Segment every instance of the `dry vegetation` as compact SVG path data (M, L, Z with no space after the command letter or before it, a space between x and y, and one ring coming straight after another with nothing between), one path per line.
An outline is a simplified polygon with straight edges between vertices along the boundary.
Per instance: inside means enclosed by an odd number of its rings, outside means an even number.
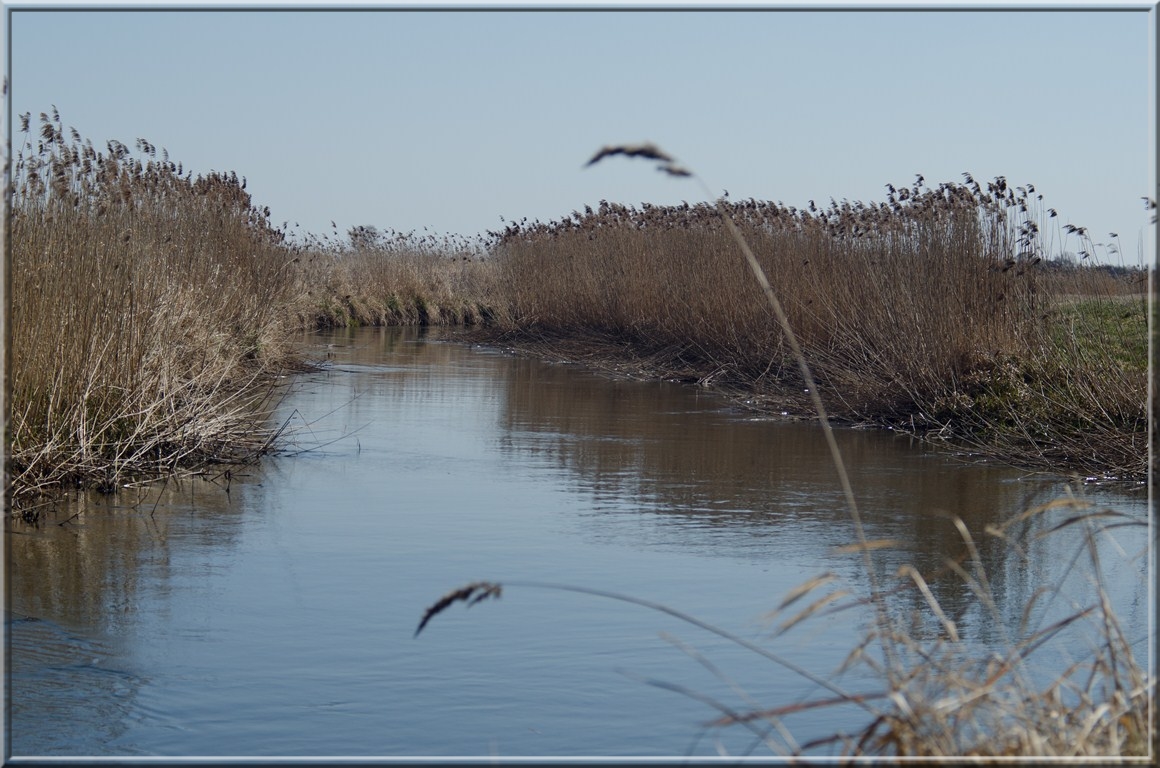
M507 300L495 314L509 341L556 343L582 336L645 358L651 372L716 385L779 409L810 411L807 387L786 339L740 254L721 212L732 218L775 288L833 414L841 419L887 425L969 445L973 450L1034 467L1143 478L1146 452L1146 294L1141 272L1081 268L1047 259L1051 248L1095 249L1084 229L1061 227L1030 186L1012 188L1000 177L984 187L968 176L966 182L890 190L887 201L876 205L844 202L800 209L763 201L634 208L603 202L560 221L508 226L495 248Z
M486 339L562 350L580 340L606 357L626 356L651 375L683 378L742 396L757 407L807 414L811 396L780 327L741 258L723 213L732 219L775 286L832 413L841 419L893 426L1030 467L1137 478L1145 471L1146 295L1139 271L1080 268L1051 258L1069 249L1085 260L1099 248L1084 229L1062 224L1030 186L1012 188L1001 177L984 186L965 174L965 182L893 188L882 204L838 202L801 209L763 201L632 208L605 202L549 224L521 222L473 239L356 227L345 235L292 237L252 201L236 173L194 176L143 139L132 149L113 140L99 151L54 113L35 126L27 114L12 176L9 496L23 501L65 483L114 488L124 480L218 459L234 460L265 444L260 417L272 370L289 363L287 339L294 329L336 325L429 323L486 325ZM604 152L653 159L670 175L692 175L650 144Z
M447 325L485 322L490 316L490 306L494 299L493 269L487 261L486 243L455 236L418 235L413 232L381 231L369 226L353 227L346 242L334 236L323 237L309 236L297 247L295 295L291 311L301 327L415 324Z
M136 477L156 475L208 461L237 461L263 446L266 436L256 420L271 389L262 374L284 361L285 322L278 308L287 300L287 257L278 234L244 191L245 182L230 174L190 175L143 139L136 144L142 159L114 140L101 151L72 131L67 136L57 112L41 116L38 133L32 135L29 115L21 116L25 139L14 164L10 230L11 286L9 358L11 424L7 445L8 499L20 508L44 491L66 485L93 485L108 491Z

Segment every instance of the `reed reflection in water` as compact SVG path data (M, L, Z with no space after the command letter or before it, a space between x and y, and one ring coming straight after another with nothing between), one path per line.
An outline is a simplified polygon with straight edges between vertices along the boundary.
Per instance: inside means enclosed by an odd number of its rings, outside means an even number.
M752 415L730 406L718 396L678 384L617 379L577 370L574 366L525 361L510 368L505 392L501 449L523 459L536 459L563 469L579 491L592 495L589 536L629 540L637 547L672 547L710 555L760 560L800 551L804 541L835 548L853 544L854 535L831 456L817 424ZM1059 476L1032 477L1011 468L936 451L907 436L884 431L839 428L838 439L863 516L868 539L890 539L896 544L875 553L876 566L888 581L905 564L926 575L935 598L966 635L993 644L1003 633L991 617L966 610L976 602L968 586L945 566L949 557L964 562L969 551L953 518L965 523L1011 627L1042 585L1015 547L985 532L987 527L1063 496L1076 479ZM1127 550L1109 546L1117 561L1126 554L1120 573L1126 591L1140 596L1131 582L1143 583L1147 572L1142 537L1129 532ZM1057 550L1072 551L1082 543L1082 528L1031 549L1048 579L1062 578ZM1020 528L1023 536L1034 537L1075 512L1067 508L1035 518ZM916 590L906 590L897 608L929 614L925 601ZM1142 517L1146 510L1141 488L1134 503L1113 494L1111 504ZM860 559L851 553L846 572L859 580ZM1095 491L1090 503L1097 506L1110 498ZM1091 594L1089 583L1074 596Z

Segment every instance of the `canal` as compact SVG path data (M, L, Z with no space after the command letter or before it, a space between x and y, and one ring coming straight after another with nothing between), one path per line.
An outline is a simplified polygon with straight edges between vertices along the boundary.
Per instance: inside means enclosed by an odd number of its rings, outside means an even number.
M851 694L881 691L881 682L865 663L836 672L874 626L874 612L855 604L869 590L838 481L818 425L756 417L703 389L624 379L455 342L453 332L421 329L360 329L310 335L302 344L321 369L298 377L272 419L287 426L285 450L253 467L105 496L74 493L37 526L8 522L10 746L14 756L402 757L767 755L793 746L782 733L705 726L724 711L787 705L834 695L817 680ZM968 652L986 656L1092 602L1083 524L1036 537L1077 512L1063 504L1014 527L1019 547L986 534L986 528L1065 495L1068 478L1036 476L949 456L888 432L840 428L838 435L869 538L889 542L874 552L875 572L884 587L899 586L904 565L918 569ZM1086 501L1134 523L1097 536L1111 600L1137 653L1146 660L1149 626L1147 501L1140 489L1072 487ZM796 744L865 726L871 715L848 704L787 715L784 725ZM1077 625L1037 651L1028 664L1033 679L1048 680L1090 651L1092 632ZM889 613L918 643L935 644L945 628L918 589L889 596ZM663 604L760 646L792 668L666 613L618 599L519 583L560 583ZM985 606L945 561L966 552L954 515L972 532L995 605ZM508 584L499 600L449 607L414 636L425 609L451 590L480 579ZM847 592L785 632L778 628L814 600L837 590ZM774 610L796 586L828 573L828 582L774 616Z

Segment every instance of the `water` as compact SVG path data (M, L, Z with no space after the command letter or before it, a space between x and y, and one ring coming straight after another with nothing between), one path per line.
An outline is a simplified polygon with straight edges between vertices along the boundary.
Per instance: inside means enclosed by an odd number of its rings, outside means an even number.
M832 674L871 626L871 614L857 609L811 618L774 640L770 633L821 590L769 621L767 615L793 587L826 571L855 596L866 592L860 556L834 550L855 541L827 449L815 425L756 418L703 391L668 383L628 381L441 340L418 330L370 329L310 337L311 355L328 358L328 370L302 376L276 416L294 431L289 452L225 477L71 499L37 527L9 524L10 751L17 756L660 756L771 753L749 729L703 727L720 713L705 697L740 712L748 699L768 707L831 694L806 677L721 637L641 605L575 592L509 585L499 600L448 608L413 638L423 611L446 592L476 580L553 582L615 592L671 606L755 643L851 693L877 690L866 670ZM1039 586L1061 580L1082 540L1078 525L1032 545L1029 565L981 530L1062 492L1063 478L1029 479L1009 469L965 464L885 432L846 430L838 433L870 539L895 540L876 554L878 576L891 585L900 564L930 572L964 547L947 514L959 515L976 535L996 593L998 615L980 609L954 575L930 579L932 592L968 642L999 650ZM1135 525L1103 539L1109 589L1138 653L1146 653L1149 622L1146 528ZM806 712L786 720L799 742L864 725L866 714L850 707ZM1080 560L1060 597L1038 600L1043 623L1064 614L1089 591ZM1039 654L1046 676L1084 654L1087 640L1082 633ZM1145 499L1124 488L1090 499L1146 522ZM922 611L915 635L933 638L939 629L921 596L893 598L894 611ZM1053 510L1029 522L1032 533L1067 517L1068 510Z

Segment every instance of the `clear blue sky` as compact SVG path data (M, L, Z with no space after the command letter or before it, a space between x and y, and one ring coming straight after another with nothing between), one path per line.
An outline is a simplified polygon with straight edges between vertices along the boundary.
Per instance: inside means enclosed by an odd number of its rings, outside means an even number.
M50 10L10 3L11 114L59 109L64 122L95 142L146 138L195 171L232 170L247 177L255 202L271 207L274 220L320 234L360 224L470 235L500 226L500 218L552 220L600 200L664 204L706 199L696 182L658 174L648 162L616 158L581 171L582 164L603 144L653 140L699 174L713 191L803 206L811 199L883 200L886 183L909 185L920 172L929 184L960 179L964 170L984 181L1002 173L1011 184L1033 183L1066 222L1088 227L1099 243L1116 230L1131 264L1139 246L1154 247L1141 196L1156 196L1154 8L1141 3L1136 11L850 10L643 11L555 10L257 10Z

